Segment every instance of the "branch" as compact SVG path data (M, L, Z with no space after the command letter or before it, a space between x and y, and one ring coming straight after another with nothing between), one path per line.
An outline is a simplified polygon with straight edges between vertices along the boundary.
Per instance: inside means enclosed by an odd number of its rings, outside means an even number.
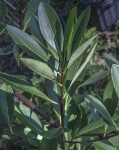
M13 9L16 10L16 8L10 3L6 0L3 0L5 3Z
M16 135L15 134L11 134L2 132L0 132L0 135L6 135L19 138L28 139L30 137ZM59 145L56 147L59 147L61 149L63 148Z
M15 92L15 96L26 105L34 111L39 114L42 118L48 122L50 122L48 123L57 128L60 126L54 121L54 120L49 118L49 116L48 116L43 112L34 104L27 99L26 97L21 94L17 92Z
M6 135L15 137L27 139L29 138L25 136L23 136L12 134L1 132L0 133L2 135Z
M93 140L87 141L84 142L91 143L104 140L114 137L119 135L119 132L116 133L112 135L108 136L107 136ZM66 143L72 143L76 144L77 143L82 143L79 141L63 141Z

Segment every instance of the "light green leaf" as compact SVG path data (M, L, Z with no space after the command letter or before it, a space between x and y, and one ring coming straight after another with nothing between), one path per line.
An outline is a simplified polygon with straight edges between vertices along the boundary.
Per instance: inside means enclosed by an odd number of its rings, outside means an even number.
M90 95L87 95L85 98L86 101L91 101L89 102L93 105L94 109L95 107L96 109L107 121L111 123L115 126L116 126L115 122L114 121L111 117L107 110L101 101L94 97Z
M0 71L0 78L4 80L6 82L14 87L21 89L27 92L37 96L52 103L57 104L57 103L53 101L46 95L33 86L27 82L17 77L4 73L1 73Z
M61 24L59 19L56 13L50 6L45 3L40 3L38 10L38 14L39 20L40 29L45 39L53 48L58 50L59 54L61 54L61 52L63 49L63 33Z
M106 76L110 73L107 71L100 71L96 73L90 77L84 82L78 87L80 87L92 84L99 80L104 79L106 77L108 77Z
M43 139L41 143L40 148L39 150L57 150L57 138L49 139L51 140L44 138Z
M23 30L25 31L28 27L31 19L34 14L38 8L38 7L40 3L40 2L45 1L43 2L48 2L48 4L50 0L32 0L30 4L29 4L27 9L25 13L23 24L24 28Z
M43 63L43 62L28 58L20 58L21 62L27 67L31 70L40 75L52 81L54 81L55 80L55 76L51 69L47 64Z
M99 142L94 142L93 145L96 149L101 150L117 150L117 148L111 145L98 141Z
M65 47L64 50L65 48L65 56L67 52L67 60L69 60L70 54L69 48L71 45L71 40L74 26L75 20L76 22L77 14L76 13L77 9L75 6L71 11L67 20L65 32L65 45L64 43Z
M14 116L14 101L13 97L14 99L14 94L12 89L11 87L6 85L7 84L3 84L0 89L0 112L5 121L8 125L11 131L12 131L11 127Z
M93 136L91 137L96 136L103 135L104 131L104 123L102 118L100 119L95 121L89 124L80 130L79 133L78 132L75 138L82 136L86 136L90 137Z
M114 87L118 97L119 99L119 65L113 64L111 70L112 79Z
M37 42L33 39L27 34L21 30L15 27L8 25L7 24L7 29L10 35L17 45L25 47L29 49L29 51L30 51L35 54L41 58L46 61L48 61L48 59L49 59L47 55Z
M69 87L70 88L75 81L82 72L88 63L94 52L95 48L97 44L94 45L94 46L90 51L86 59L86 61L85 59L83 63L73 78Z
M74 62L75 61L76 61L79 56L80 58L80 56L88 47L93 41L96 37L97 35L93 37L86 42L77 49L72 55L68 63L67 68L68 69Z
M87 7L79 17L74 27L73 35L72 48L71 47L72 51L73 53L79 46L84 33L86 28L87 27L90 15L90 7Z

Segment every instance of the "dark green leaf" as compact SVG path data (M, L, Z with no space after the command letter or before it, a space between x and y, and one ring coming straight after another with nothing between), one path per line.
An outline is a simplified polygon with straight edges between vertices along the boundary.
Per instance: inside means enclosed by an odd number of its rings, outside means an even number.
M28 28L30 21L32 17L38 8L38 7L41 1L42 2L43 1L48 3L51 1L49 0L32 0L30 4L29 4L27 9L25 13L23 24L24 28L24 31Z
M14 101L13 97L14 99L14 94L12 89L11 87L4 84L3 84L0 89L0 112L5 121L8 125L11 131L12 131L11 126L13 120L14 114Z
M58 88L60 86L54 83L49 80L46 79L46 83L45 81L46 86L46 90L49 97L51 99L55 102L59 104L59 96L58 91L59 93ZM53 108L56 115L59 121L60 121L61 116L60 111L60 109L58 105L54 104L53 103Z
M89 124L79 131L79 134L78 132L75 138L82 136L90 136L88 137L94 136L98 136L103 134L104 132L104 123L102 118L100 119L95 121Z
M22 104L16 104L15 109L15 114L18 119L25 125L28 127L37 134L43 135L42 134L42 133L44 130L40 121L36 114L32 111L30 110L31 109ZM18 105L20 106L17 106Z
M27 107L21 104L19 105L21 106L16 106L15 109L15 114L19 120L25 124L27 126L33 131L37 134L38 134L48 139L51 139L60 135L69 130L61 128L56 128L50 129L46 131L44 131L44 128L41 123L37 116L34 112L30 112L32 111Z
M111 68L113 64L118 64L119 66L119 61L112 56L106 53L104 53L104 57L107 64L109 68Z
M90 77L84 82L80 85L80 87L92 84L99 80L104 79L106 77L108 77L106 76L110 73L107 71L100 71L96 73Z
M38 20L34 15L31 20L31 29L32 33L43 45L47 46L46 42L40 30L39 23L38 24Z
M7 29L10 35L17 45L18 45L28 48L29 50L30 51L35 54L39 56L41 58L46 61L48 61L48 59L49 59L47 55L37 42L33 39L27 34L21 30L15 27L7 25Z
M52 48L49 49L42 44L36 37L32 36L32 37L41 47L45 52L50 54L58 63L59 59L57 52Z
M0 3L0 21L4 21L4 18L5 16L8 12L7 8L5 4L5 2L4 4L1 0Z
M97 35L93 37L86 42L78 48L77 47L77 51L76 49L75 51L72 55L68 63L67 68L69 68L80 56L86 49L87 51L87 49L89 46L93 41L96 37Z
M3 33L6 28L6 24L2 22L0 22L0 35Z
M87 95L85 99L87 101L91 101L89 102L93 105L94 109L95 107L96 109L107 121L111 123L115 126L116 126L114 121L111 117L107 110L101 101L94 97L90 95Z
M38 150L57 150L57 138L49 139L51 140L43 138L42 143L41 141L40 149Z
M15 44L13 48L14 54L15 59L18 64L19 62L19 58L20 52L20 48Z
M27 107L25 105L21 104L17 105L19 104L16 104L15 111L15 113L19 120L22 122L31 129L37 134L38 134L48 139L51 139L56 137L68 131L68 129L58 128L53 128L46 131L44 131L44 127L42 126L41 122L36 114Z
M94 46L90 51L86 59L86 61L85 59L83 63L73 78L69 87L70 88L75 81L82 72L88 63L94 52L96 45L96 43Z
M16 87L30 93L39 97L43 98L43 99L55 104L57 104L57 103L53 101L46 95L40 91L36 88L32 86L32 85L25 81L21 79L11 75L4 73L0 73L0 78L4 80L6 82L14 87Z
M75 6L71 11L67 20L65 34L65 45L64 43L65 47L65 56L67 52L67 60L69 60L70 56L70 50L68 50L72 48L68 48L71 46L71 40L74 26L74 24L76 21L77 14L76 13L77 10Z
M118 101L118 98L116 93L114 89L112 80L110 80L107 85L105 89L103 98L104 104L108 111L111 116L113 116L114 113L116 109Z
M44 131L43 133L43 137L48 138L46 139L51 139L56 137L68 131L68 129L62 128L53 128L51 129L47 130L49 131Z
M72 51L73 53L79 46L83 35L87 26L89 20L90 14L90 7L87 7L79 17L74 27L73 35L72 48L71 47Z
M117 148L115 148L115 147L105 143L98 141L99 142L94 142L93 145L96 149L101 150L117 150Z

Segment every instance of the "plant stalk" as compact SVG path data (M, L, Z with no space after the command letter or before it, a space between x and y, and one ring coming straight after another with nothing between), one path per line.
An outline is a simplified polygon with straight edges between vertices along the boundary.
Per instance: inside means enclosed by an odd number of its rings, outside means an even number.
M115 133L111 135L100 138L99 138L92 140L84 141L87 143L94 143L94 142L106 140L116 136L119 136L119 132ZM82 143L79 141L63 141L66 143L73 143L71 144Z
M48 122L50 123L48 124L50 124L56 128L60 127L58 126L60 125L56 123L55 120L49 118L49 116L48 116L42 111L33 103L20 93L19 92L15 92L15 96L19 99L18 100L23 102L24 104L37 113L45 120Z
M64 105L63 92L63 82L64 80L63 71L62 69L61 78L61 86L62 84L61 89L61 109L60 107L61 115L61 127L64 128ZM62 135L62 150L65 150L65 144L64 139L65 141L64 134L62 134Z

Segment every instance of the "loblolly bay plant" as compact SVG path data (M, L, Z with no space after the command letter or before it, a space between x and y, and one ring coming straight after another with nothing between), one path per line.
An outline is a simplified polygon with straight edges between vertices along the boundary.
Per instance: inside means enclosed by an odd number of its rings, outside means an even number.
M104 94L104 101L102 102L88 93L76 95L76 89L90 84L108 75L108 71L100 71L90 78L83 82L83 78L88 67L88 64L93 54L96 47L96 43L95 39L97 35L94 35L95 28L90 29L86 34L85 32L88 22L90 14L90 7L87 7L83 13L77 18L76 12L76 8L72 9L67 20L65 32L64 36L61 23L55 11L46 3L41 2L38 7L38 11L33 11L31 16L27 14L24 21L24 27L23 31L13 26L7 25L7 29L9 34L15 43L14 49L15 51L16 60L24 65L36 74L45 78L46 93L42 92L37 85L37 80L28 78L28 77L20 75L15 76L0 72L1 85L0 90L0 108L1 116L8 125L10 130L8 135L16 136L25 138L28 142L36 147L40 150L73 150L96 149L103 150L112 149L116 150L118 145L113 142L110 138L115 138L118 133L118 120L112 117L115 113L118 99L116 94L117 90L114 90L112 80L107 84ZM39 109L36 105L35 98L38 98L45 100L43 110L43 106ZM20 58L18 57L17 52L19 48L20 48L30 56L30 58L22 57L24 55L20 53ZM51 119L47 114L47 109L51 108L55 119ZM15 115L19 119L21 123L16 126L12 124ZM28 27L30 26L32 34L28 35L25 31ZM109 106L109 104L114 104L111 110ZM38 15L34 12L38 12Z

